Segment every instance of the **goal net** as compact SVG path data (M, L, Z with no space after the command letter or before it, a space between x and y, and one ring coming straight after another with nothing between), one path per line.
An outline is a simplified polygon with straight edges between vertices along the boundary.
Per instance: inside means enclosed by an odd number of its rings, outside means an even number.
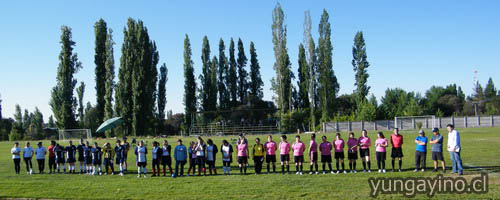
M90 129L65 129L63 130L59 130L59 140L64 140L62 141L71 140L78 140L82 139L87 140L91 140L92 138L92 137Z
M395 117L394 123L394 127L401 129L399 130L410 129L426 129L433 128L437 126L437 121L435 116L433 115L427 115L423 116L407 116Z

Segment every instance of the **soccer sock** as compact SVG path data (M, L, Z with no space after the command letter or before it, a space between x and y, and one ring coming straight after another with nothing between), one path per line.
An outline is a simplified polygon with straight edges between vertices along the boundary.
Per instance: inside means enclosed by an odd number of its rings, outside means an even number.
M310 165L310 171L312 174L313 169L313 165Z
M323 163L322 164L322 169L324 173L325 171L325 165L327 164Z
M365 169L366 171L366 161L362 161L364 171Z
M391 165L392 163L392 168L394 171L395 167L395 159L392 159Z
M400 160L398 161L399 167L400 170L402 167L402 160Z
M243 169L241 165L240 168L240 175L243 171Z
M172 175L173 172L171 167L169 167L170 176L171 175ZM164 173L165 175L165 172Z
M286 167L287 169L288 174L290 171L290 166L288 164Z
M270 165L268 163L267 167L267 171L269 174L270 170Z
M368 166L368 170L372 169L371 168L371 161L367 161Z
M328 163L329 170L332 171L332 167L331 163Z
M353 167L355 171L356 169L356 162L353 162Z
M299 172L299 167L300 166L296 165L296 172Z
M336 168L338 172L339 170L339 161L337 159L336 164Z
M303 170L303 165L298 166L300 167L300 171L302 174Z
M343 161L341 165L342 165L342 169L344 172L345 168L345 165Z
M273 172L276 172L276 166L277 165L273 164Z
M313 165L315 165L315 169L317 173L318 171L318 163L317 162Z
M349 163L349 168L352 172L353 168L353 165L350 161Z
M138 175L142 174L141 173L141 167L138 167Z
M382 163L382 169L386 170L385 169L385 161L381 161Z
M244 169L244 174L246 174L247 170L247 166L245 166Z
M283 170L285 170L285 166L283 165L281 165L282 171L281 169L282 173L286 172Z

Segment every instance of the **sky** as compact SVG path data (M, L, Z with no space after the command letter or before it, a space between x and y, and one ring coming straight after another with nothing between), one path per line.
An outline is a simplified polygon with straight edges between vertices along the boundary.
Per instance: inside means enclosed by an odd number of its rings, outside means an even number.
M231 38L243 40L247 57L251 40L255 43L264 83L264 99L271 100L274 93L270 90L270 80L276 74L272 67L275 60L272 45L272 11L278 1L261 0L249 1L220 0L216 1L136 1L123 0L109 1L92 0L88 1L19 1L3 1L0 11L0 90L3 117L13 117L16 103L32 112L37 106L47 119L52 113L49 105L51 88L56 85L56 71L59 61L61 25L72 27L73 40L77 43L74 49L84 67L75 76L77 80L86 83L84 102L95 104L94 23L102 17L114 31L116 75L118 74L120 51L123 40L123 30L129 17L142 20L149 31L150 38L156 42L160 56L160 65L165 62L169 71L167 86L167 109L175 113L183 112L183 39L187 33L191 41L196 78L201 71L201 47L203 35L209 37L212 55L218 54L218 42L221 37L228 47ZM500 1L431 0L411 1L390 0L384 1L330 1L279 1L285 14L285 21L288 31L288 51L292 64L292 71L297 72L298 45L303 41L304 11L310 10L313 24L313 37L317 41L319 20L324 8L329 13L332 31L333 55L333 69L340 85L340 94L350 94L354 89L354 72L351 65L353 40L357 31L363 31L370 65L368 69L370 92L380 100L386 89L398 87L423 94L433 85L444 86L454 83L462 87L467 95L472 94L474 71L477 71L478 81L484 86L490 77L500 86Z

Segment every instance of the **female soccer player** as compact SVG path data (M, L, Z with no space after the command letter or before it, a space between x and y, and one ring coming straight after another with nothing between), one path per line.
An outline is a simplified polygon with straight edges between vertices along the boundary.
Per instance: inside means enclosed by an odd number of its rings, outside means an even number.
M294 161L296 165L296 174L301 175L303 174L303 166L304 158L303 154L305 150L305 144L300 140L300 136L298 135L294 138L296 138L296 140L294 144L293 143L292 148L294 151Z
M104 144L103 150L105 170L105 174L109 174L109 169L111 169L111 175L114 175L114 168L113 164L115 152L113 148L111 146L109 142L108 142Z
M327 163L328 163L329 171L333 174L334 174L331 163L332 163L331 151L332 149L333 148L331 143L329 142L328 141L326 136L322 136L322 143L320 144L321 158L323 174L326 174L325 165Z
M33 149L30 145L30 142L26 142L26 145L23 150L23 158L26 165L27 172L28 174L32 174L33 173L32 168L32 163Z
M21 149L19 147L19 143L15 141L14 146L11 150L12 157L14 164L14 166L16 174L19 174L20 172L20 157Z
M91 175L93 172L92 153L92 146L88 143L90 142L86 141L84 149L84 157L86 169L86 173L87 175Z
M345 159L344 150L345 143L344 141L341 137L340 133L336 133L336 137L333 143L335 147L335 152L334 156L336 161L337 174L341 172L339 168L339 161L341 164L343 173L347 173L345 170L344 157Z
M362 131L362 135L358 140L358 146L360 146L360 156L362 160L363 168L364 168L363 172L367 172L367 170L370 174L371 170L370 155L370 151L369 149L371 145L371 141L369 137L367 135L367 131L365 130ZM367 168L366 168L368 165L368 171Z
M233 149L231 144L229 144L227 140L223 140L223 145L222 143L221 149L223 165L224 175L230 175L232 158Z
M156 174L158 174L159 177L160 175L160 164L161 148L159 147L159 143L156 141L153 142L152 157L152 170L153 174L152 177L156 177L157 176Z
M101 169L102 161L102 151L101 147L99 147L97 142L94 142L94 146L91 150L92 154L93 174L94 175L98 175L96 174L102 175L102 167Z
M216 167L215 166L216 160L216 156L218 152L218 149L211 139L208 139L207 142L207 156L206 158L210 175L212 175L212 171L213 173L213 174L217 175Z
M318 151L318 146L315 140L315 136L317 136L313 133L312 135L311 133L311 139L309 148L310 164L310 173L308 174L313 174L313 165L314 165L316 172L314 173L318 174L318 164L317 162L318 158L318 154L317 149Z
M206 156L205 158L206 152L206 145L201 137L198 137L198 141L195 148L196 156L196 161L198 165L198 175L201 176L201 172L203 172L205 176L206 175L205 162Z
M56 158L57 168L57 172L60 173L60 169L63 168L63 172L66 173L65 156L65 152L64 154L65 149L62 145L58 144L57 143L54 149L55 154Z
M45 160L46 150L44 146L43 148L42 142L38 142L38 146L35 150L36 155L36 159L38 164L39 173L42 174L43 174L45 164Z
M285 172L285 166L286 164L287 172L290 173L289 168L289 159L290 145L286 140L287 139L286 135L282 135L281 137L281 141L279 145L280 149L280 158L282 170L282 174L286 173Z
M358 143L359 143L357 138L355 138L354 133L355 132L350 132L349 134L349 138L347 143L348 145L348 157L349 163L350 173L357 173L356 164L356 162L358 158L357 151L358 153Z
M268 139L266 143L264 145L266 152L267 174L268 173L270 172L270 166L272 163L273 173L277 172L276 171L276 155L275 153L277 149L277 144L272 140L272 136L270 135L268 135Z
M138 168L138 174L137 178L139 178L141 177L141 173L143 173L144 178L146 178L147 172L147 167L146 169L147 163L147 159L146 157L147 153L147 149L144 144L144 141L140 141L138 144L138 146L136 147L134 152L137 157L136 159Z
M72 141L69 141L69 144L65 149L67 161L69 165L68 168L69 173L75 173L74 170L75 170L76 154L76 149L75 145L73 145Z
M239 141L239 143L237 147L238 152L237 157L238 155L238 162L240 170L240 174L244 174L246 175L247 168L248 162L248 157L249 153L248 150L248 146L246 142L245 144L245 139L244 141L243 139ZM244 170L244 173L243 172Z
M252 157L254 161L255 173L256 175L261 173L262 169L262 166L264 159L265 152L264 145L260 143L260 138L256 138L256 144L253 146L252 151Z
M386 153L386 147L388 146L388 142L383 133L382 132L378 132L378 137L376 141L375 140L376 152L376 157L378 169L379 174L380 173L386 173L385 167Z
M196 147L195 142L191 141L190 144L190 146L188 150L189 162L189 168L187 174L188 176L192 169L192 175L195 175L196 169L196 159L197 161L196 153Z
M80 164L80 171L82 174L87 171L86 170L84 153L84 149L85 145L84 144L83 139L80 139L80 141L79 146L78 144L76 148L78 155L78 160Z
M123 149L121 145L121 141L119 140L117 140L116 143L116 145L114 149L116 157L116 161L115 163L118 167L119 165L120 172L119 176L123 176L123 168L122 164L123 154Z
M164 143L161 149L162 152L161 159L162 168L163 176L166 176L166 167L168 166L170 174L171 177L172 175L172 169L171 165L172 161L171 156L171 146L169 145L167 140L164 140Z

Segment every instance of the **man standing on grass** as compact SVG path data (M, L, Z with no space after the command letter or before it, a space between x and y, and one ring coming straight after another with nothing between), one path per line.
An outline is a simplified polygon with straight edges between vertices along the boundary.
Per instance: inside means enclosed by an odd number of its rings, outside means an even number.
M430 143L433 144L432 147L432 158L434 166L434 168L433 172L437 172L438 160L441 161L441 162L443 173L445 173L445 163L443 157L442 149L443 137L444 136L440 135L439 130L438 128L434 128L433 131L433 135L431 140Z
M420 130L419 132L419 136L416 137L415 142L417 144L416 147L415 159L416 163L416 167L414 171L416 172L420 169L423 173L425 171L426 163L426 147L428 140L426 136L425 138L425 134L423 130Z
M450 124L447 125L448 135L448 151L450 152L450 156L452 163L452 173L457 173L457 171L459 175L462 175L463 173L462 161L460 155L461 148L460 143L460 136L458 131L454 130L454 125Z
M399 172L401 172L402 166L403 150L402 152L403 137L400 133L399 135L399 130L398 128L394 128L394 132L391 136L391 140L392 150L391 154L392 162L392 172L396 171L395 170L395 163L396 157L398 160L399 168Z

